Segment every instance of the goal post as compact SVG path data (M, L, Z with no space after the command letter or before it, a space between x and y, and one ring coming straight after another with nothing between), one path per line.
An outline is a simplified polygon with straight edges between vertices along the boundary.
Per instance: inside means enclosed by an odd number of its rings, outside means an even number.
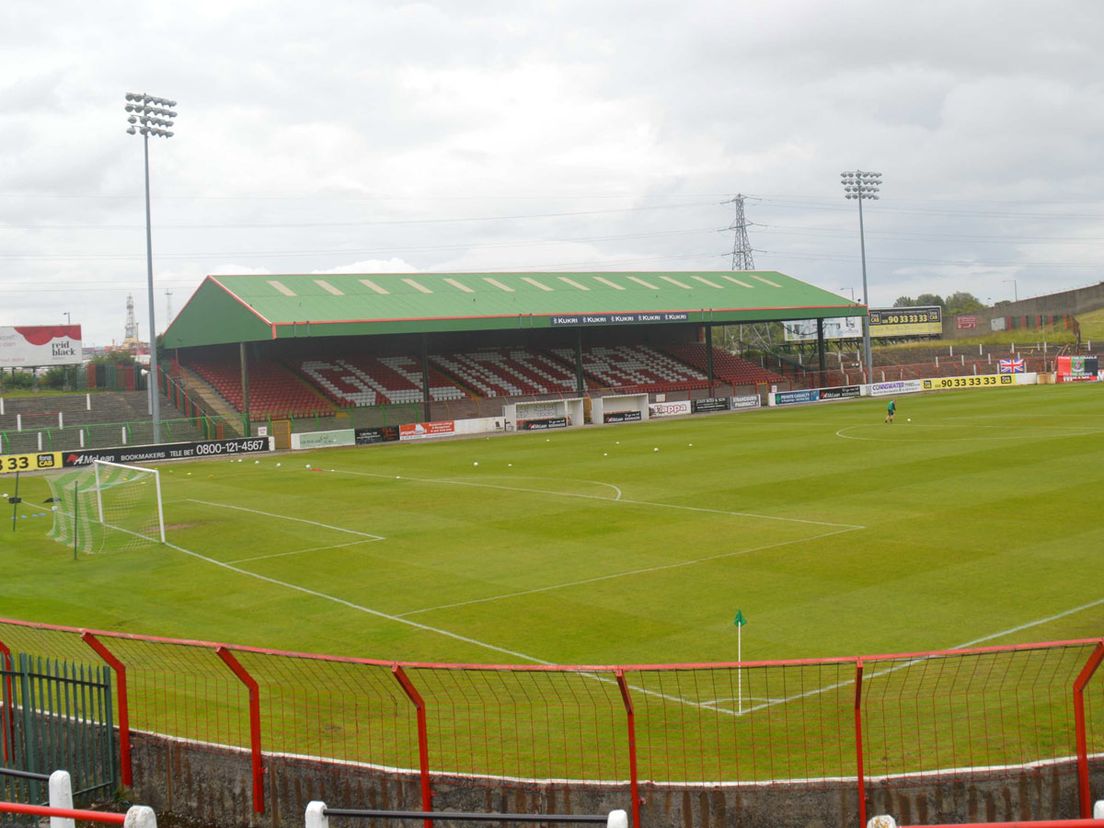
M73 546L75 552L93 553L125 550L149 543L166 543L160 474L158 470L100 460L96 460L89 466L51 478L47 481L51 490L54 518L50 536L62 543Z

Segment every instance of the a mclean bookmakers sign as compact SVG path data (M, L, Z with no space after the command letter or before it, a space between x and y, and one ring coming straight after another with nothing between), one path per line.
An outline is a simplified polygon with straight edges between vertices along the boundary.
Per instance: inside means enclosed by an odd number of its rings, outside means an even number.
M571 327L597 325L608 325L671 322L688 322L689 316L687 312L642 312L638 313L575 314L550 316L550 323L551 327Z
M44 367L77 364L82 364L83 358L80 325L58 325L54 326L22 326L10 327L0 326L0 368L23 367Z

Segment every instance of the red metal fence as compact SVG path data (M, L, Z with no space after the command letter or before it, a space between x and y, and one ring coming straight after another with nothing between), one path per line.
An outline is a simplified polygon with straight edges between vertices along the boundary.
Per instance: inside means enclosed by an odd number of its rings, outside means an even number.
M805 781L816 786L853 778L864 823L866 779L898 774L950 778L973 769L1077 757L1082 815L1089 815L1088 763L1090 755L1104 752L1104 681L1091 681L1104 656L1104 638L950 651L807 660L710 664L600 666L520 666L401 663L95 631L0 619L0 652L15 651L109 665L116 675L123 783L131 784L128 732L133 729L248 749L253 757L253 809L264 811L263 754L275 752L420 772L422 810L432 810L433 774L465 774L535 780L630 782L637 826L640 781L686 783ZM0 713L0 733L6 734L16 699L9 692Z

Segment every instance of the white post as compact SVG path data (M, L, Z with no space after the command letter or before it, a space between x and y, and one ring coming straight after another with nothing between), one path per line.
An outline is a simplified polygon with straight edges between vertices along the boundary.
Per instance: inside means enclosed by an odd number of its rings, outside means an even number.
M122 445L126 445L127 442L126 437L126 428L124 425L121 429L121 439Z
M68 772L61 770L56 770L50 776L48 784L49 794L49 807L73 810L73 800L70 776ZM50 828L75 828L75 820L67 818L50 817Z
M22 432L22 415L18 413L16 415L17 432Z
M153 470L156 492L159 517L160 543L164 544L166 542L163 511L162 496L160 484L160 475L158 470Z
M63 412L59 411L58 414L58 429L64 429L64 423Z
M975 376L978 374L977 365L975 362L973 365L973 372Z
M37 432L37 449L40 453L43 449L42 432L41 430Z
M949 345L949 356L954 356L954 354L953 345Z
M981 343L979 343L978 348L978 352L979 356L983 355L983 347Z
M961 359L961 363L964 367L965 363L965 355L963 354L960 355Z
M90 393L86 393L86 410L91 411L91 397Z
M104 515L102 497L102 493L100 477L100 468L98 460L93 462L96 495L98 511L98 517L101 524L104 522Z
M0 415L4 415L5 414L4 405L4 398L0 396Z
M737 625L738 633L738 665L737 669L738 677L738 713L742 716L742 676L743 672L742 663L742 624Z
M1015 351L1015 345L1013 341L1011 344L1010 342L1010 353L1014 353Z
M885 380L885 373L883 369L880 373L881 373L881 380L884 384Z
M939 366L939 357L937 356L935 356L935 366L938 370Z
M992 353L990 352L987 356L987 361L990 366L992 363Z
M83 449L85 446L85 429L81 428L79 431L79 447Z
M125 817L124 828L156 828L156 815L152 808L145 806L133 806L128 809Z
M610 812L607 819L607 828L628 828L629 824L627 811L619 809Z
M325 813L326 803L319 801L312 801L308 803L305 814L305 828L329 828L328 818Z

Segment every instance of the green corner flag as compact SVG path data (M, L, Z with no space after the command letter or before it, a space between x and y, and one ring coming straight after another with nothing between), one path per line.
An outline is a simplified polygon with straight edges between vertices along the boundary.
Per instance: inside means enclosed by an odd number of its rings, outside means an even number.
M747 624L747 618L743 615L742 610L738 609L735 617L733 623L736 627L741 627Z

